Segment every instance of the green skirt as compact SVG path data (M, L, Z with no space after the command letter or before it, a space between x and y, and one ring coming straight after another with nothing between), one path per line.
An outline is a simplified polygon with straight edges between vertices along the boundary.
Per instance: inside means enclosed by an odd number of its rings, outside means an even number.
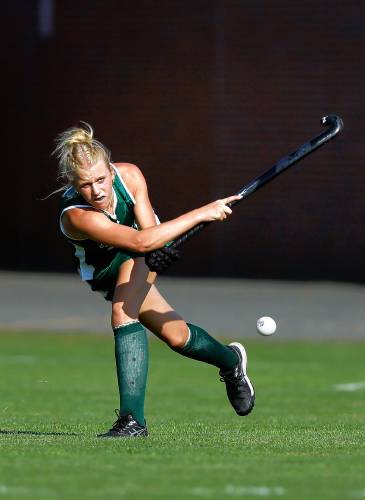
M127 254L121 251L116 254L108 266L95 274L93 280L87 280L93 291L97 291L102 293L104 297L107 301L112 301L114 294L115 288L120 266L125 262L130 259L138 257L142 257L145 255L131 252Z

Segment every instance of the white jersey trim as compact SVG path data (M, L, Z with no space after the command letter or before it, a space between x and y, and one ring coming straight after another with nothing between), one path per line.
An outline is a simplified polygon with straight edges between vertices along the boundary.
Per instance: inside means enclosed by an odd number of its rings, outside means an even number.
M72 205L63 209L60 215L59 222L62 233L68 238L72 240L81 241L88 239L89 238L76 238L67 234L62 222L62 217L65 212L71 209L76 208L90 208L90 205Z
M94 266L87 264L86 265L85 256L85 252L84 248L74 243L73 244L74 248L75 246L75 255L78 259L80 264L79 271L81 278L83 281L92 280L94 276L95 268Z
M134 197L131 193L126 185L126 184L123 179L118 169L111 163L111 165L119 179L133 203L134 205L136 202Z
M136 204L135 198L133 196L126 185L118 169L111 163L111 165L115 172L118 177L119 178L127 193L130 197L134 204ZM154 213L157 225L161 224L160 223L160 221L156 213Z

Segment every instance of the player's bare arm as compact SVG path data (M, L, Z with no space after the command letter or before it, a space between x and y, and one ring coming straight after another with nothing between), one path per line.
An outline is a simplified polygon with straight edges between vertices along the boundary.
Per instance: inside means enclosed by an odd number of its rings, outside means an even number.
M128 163L115 163L114 165L118 170L125 183L135 199L135 204L134 211L137 224L141 229L150 227L156 225L156 218L149 198L147 184L145 179L140 169L136 165Z
M204 206L184 214L175 219L153 226L139 230L123 225L113 223L100 212L92 209L76 208L67 211L63 217L63 223L67 233L77 239L88 238L106 245L129 250L140 253L145 253L161 247L201 222L205 221L224 220L232 211L226 204L238 198L236 196L232 196L227 198L213 202Z

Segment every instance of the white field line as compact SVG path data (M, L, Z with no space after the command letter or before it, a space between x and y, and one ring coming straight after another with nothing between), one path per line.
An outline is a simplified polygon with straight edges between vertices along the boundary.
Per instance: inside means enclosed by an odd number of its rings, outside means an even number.
M34 489L21 486L11 486L0 484L0 496L5 494L7 498L12 497L30 497L34 498L43 497L49 498L54 495L48 490L39 490L35 491Z
M365 498L365 489L361 490L360 490L352 492L352 496L354 497L361 498Z
M252 486L241 486L227 485L224 489L224 493L228 496L258 496L262 497L271 496L281 496L285 494L285 489L282 487Z
M6 364L4 363L11 364L29 364L34 363L37 359L33 356L27 355L17 355L13 354L15 355L0 355L0 364Z
M352 382L354 383L338 384L334 386L335 391L352 392L365 389L365 382Z
M244 485L240 486L228 484L224 488L223 490L218 490L213 488L205 487L197 487L189 490L189 495L197 497L210 497L215 496L218 494L222 497L228 496L235 497L253 496L264 497L282 496L286 494L286 489L280 486L275 487L259 486L246 486Z

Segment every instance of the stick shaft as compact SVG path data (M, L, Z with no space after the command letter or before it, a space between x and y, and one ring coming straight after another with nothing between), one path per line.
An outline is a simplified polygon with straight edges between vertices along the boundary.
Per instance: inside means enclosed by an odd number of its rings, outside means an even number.
M231 207L240 202L275 178L296 163L313 152L336 136L343 128L343 121L338 115L329 115L321 118L321 124L330 128L314 138L306 142L300 146L293 152L287 155L281 159L265 172L251 181L239 190L236 194L241 196L241 199L232 202L228 204ZM189 239L210 224L208 221L197 225L174 241L172 245L175 248L179 247Z

